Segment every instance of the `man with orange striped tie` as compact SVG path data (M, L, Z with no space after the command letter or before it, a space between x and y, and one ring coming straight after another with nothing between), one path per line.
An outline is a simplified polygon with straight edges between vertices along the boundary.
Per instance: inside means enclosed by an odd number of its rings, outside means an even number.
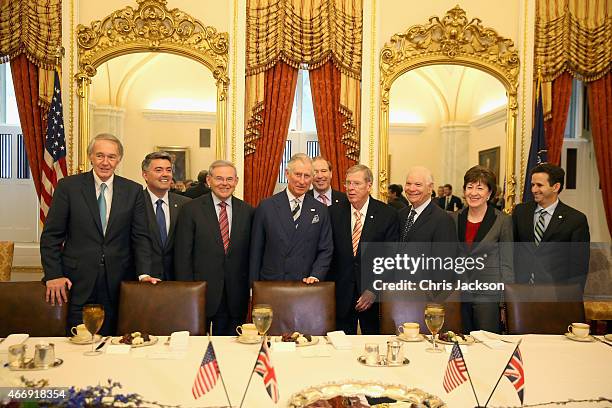
M251 227L253 208L243 201L233 196L238 180L236 169L233 163L223 160L217 160L210 165L207 181L212 191L183 205L177 221L175 243L175 270L176 280L193 281L207 281L206 309L207 319L212 322L215 335L233 335L236 326L245 321L249 294L248 274Z
M333 233L334 249L329 279L336 282L336 293L337 329L349 334L356 334L358 320L363 334L379 334L379 309L375 293L362 287L361 260L361 244L365 242L394 242L398 240L398 215L395 209L370 196L373 180L372 172L367 166L359 164L348 169L345 181L348 201L339 203L329 207Z

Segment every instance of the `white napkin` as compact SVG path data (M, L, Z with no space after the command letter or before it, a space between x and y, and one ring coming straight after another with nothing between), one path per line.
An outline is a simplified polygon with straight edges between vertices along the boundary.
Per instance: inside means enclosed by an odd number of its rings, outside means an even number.
M106 354L129 354L131 349L131 346L126 344L109 344L106 348L105 350Z
M335 331L333 332L327 332L327 336L329 340L336 349L341 350L348 350L352 349L352 343L344 332L345 331Z
M473 331L469 333L477 340L481 342L486 346L492 349L502 349L507 345L496 336L500 336L494 333L483 330Z
M301 357L311 358L316 357L331 357L331 351L329 345L314 345L316 346L303 347L298 350Z
M170 337L170 342L169 346L172 351L180 351L188 349L189 337L190 336L189 331L179 331L177 332L173 332Z
M280 352L295 351L296 349L296 343L291 341L291 342L275 341L271 342L271 350L276 352Z
M3 340L0 344L0 353L7 353L10 346L23 343L29 338L29 334L11 334Z
M147 354L147 358L152 359L164 359L177 360L184 359L186 355L187 354L183 351L155 351Z
M469 349L467 345L459 345L461 351L463 355L468 354L468 351ZM452 351L453 345L445 345L445 349L448 354L450 354Z

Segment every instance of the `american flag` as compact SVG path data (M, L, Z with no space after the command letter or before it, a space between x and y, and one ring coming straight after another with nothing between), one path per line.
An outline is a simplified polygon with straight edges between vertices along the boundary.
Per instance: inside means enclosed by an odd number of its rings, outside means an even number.
M211 342L209 342L207 349L196 375L192 389L192 393L195 399L197 399L212 389L216 383L220 373L213 346Z
M465 375L467 371L466 365L458 343L455 342L452 349L448 362L443 382L444 389L448 393L468 379Z
M503 375L508 378L513 385L517 392L522 405L523 405L524 393L524 387L525 379L522 358L518 345L513 354L504 371Z
M62 107L60 82L58 74L56 70L54 77L54 92L47 118L47 128L45 138L45 146L43 156L44 159L42 165L40 201L40 219L44 224L51 203L54 190L59 180L67 176L65 135L64 130Z
M274 368L270 358L270 352L265 341L262 344L254 370L257 373L263 378L264 385L271 399L276 403L279 401L279 392Z

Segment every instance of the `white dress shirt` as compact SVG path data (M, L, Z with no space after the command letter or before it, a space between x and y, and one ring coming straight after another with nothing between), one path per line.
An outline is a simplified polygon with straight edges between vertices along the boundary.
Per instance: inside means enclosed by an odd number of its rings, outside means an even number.
M419 207L413 208L415 211L416 213L413 222L417 222L416 221L420 215L429 204L431 202L431 198L430 198L427 200L422 204Z
M367 212L370 199L369 196L368 198L363 206L360 210L358 210L351 205L351 234L354 229L356 221L355 212L356 211L358 211L361 215L360 220L361 218L362 231L364 226L366 219Z
M166 191L163 197L159 197L147 189L153 206L153 211L156 215L157 207L157 202L160 198L163 201L162 208L164 212L166 229L166 232L169 233L170 221L169 193Z
M106 184L106 188L104 197L106 202L106 221L105 225L108 226L108 222L111 210L112 202L113 190L114 174L107 180L103 182L97 175L94 170L92 172L93 174L96 193L96 202L98 199L100 194L101 188L102 183Z
M322 195L326 197L327 201L325 204L328 206L332 205L332 191L331 186L328 190L323 193L319 193L316 189L313 189L314 196L317 201L322 202L320 196Z
M536 226L541 212L542 210L544 213L544 232L547 228L551 220L555 210L559 202L558 198L556 201L545 209L538 204L534 213L534 218L533 223L534 227Z

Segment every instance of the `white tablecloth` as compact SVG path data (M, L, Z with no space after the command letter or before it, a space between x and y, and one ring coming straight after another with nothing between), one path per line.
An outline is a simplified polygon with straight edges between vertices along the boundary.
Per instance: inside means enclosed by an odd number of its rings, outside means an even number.
M196 401L192 398L191 389L196 372L209 340L205 337L191 337L185 358L178 360L148 359L148 353L167 349L163 336L156 345L132 350L129 355L103 355L91 357L82 355L91 346L71 344L66 338L44 339L55 344L56 356L65 360L62 366L44 371L23 372L11 371L4 367L0 369L0 386L15 385L19 376L25 374L28 379L50 379L50 386L72 386L83 387L100 383L110 379L122 383L122 393L137 392L147 400L167 404L186 406L211 406L226 405L223 388L220 381L214 389ZM346 379L399 383L411 387L415 387L439 396L451 407L465 408L475 406L474 397L468 381L448 394L443 389L442 382L449 355L445 353L434 354L425 352L428 343L404 343L404 355L410 359L410 364L403 367L383 368L362 366L355 360L362 354L365 342L379 343L383 353L386 341L392 336L351 336L353 350L339 351L328 345L311 346L330 348L330 357L303 357L300 352L273 352L272 359L277 375L281 400L278 406L285 406L291 395L309 386ZM589 399L603 397L612 398L612 348L599 343L578 343L561 336L526 335L507 337L514 339L522 337L521 351L523 356L526 381L524 403L529 404L572 399ZM238 406L258 353L259 345L244 345L229 337L213 337L213 342L221 371L233 405ZM480 403L483 404L506 364L513 350L513 345L497 350L489 349L480 343L468 347L465 357ZM267 394L261 378L254 374L245 402L244 407L274 407ZM511 383L503 377L489 406L520 406L519 399ZM30 356L40 339L30 338L27 342ZM570 406L594 406L591 404L575 404ZM6 355L0 355L4 366Z

